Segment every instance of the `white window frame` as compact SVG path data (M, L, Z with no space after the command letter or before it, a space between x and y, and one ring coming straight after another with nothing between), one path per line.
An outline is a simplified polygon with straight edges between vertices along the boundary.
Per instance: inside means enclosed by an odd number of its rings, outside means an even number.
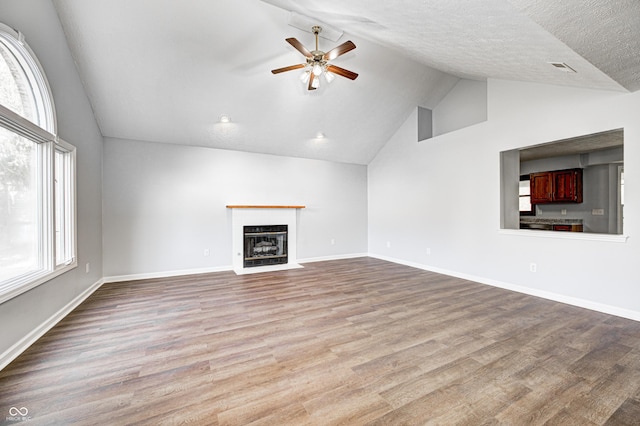
M76 234L76 150L74 146L57 137L53 150L54 150L53 160L54 164L54 181L59 176L63 182L54 182L54 207L53 211L54 215L55 251L55 264L57 269L69 265L77 266L76 245L77 247ZM63 155L64 164L60 165L56 159L56 154ZM60 222L61 232L58 228ZM61 171L61 175L57 174ZM62 236L58 235L62 232Z
M46 77L36 57L25 42L22 34L0 23L0 36L3 42L19 60L32 87L37 100L38 118L39 123L34 123L0 104L0 126L37 144L38 177L41 187L38 210L39 240L38 256L41 261L39 267L26 273L0 282L0 303L15 297L64 273L77 267L76 149L75 147L59 138L56 134L55 110L51 93ZM63 185L57 187L64 193L56 193L56 153L64 156L63 174L58 176L64 179ZM57 241L56 232L57 219L64 226L64 241Z

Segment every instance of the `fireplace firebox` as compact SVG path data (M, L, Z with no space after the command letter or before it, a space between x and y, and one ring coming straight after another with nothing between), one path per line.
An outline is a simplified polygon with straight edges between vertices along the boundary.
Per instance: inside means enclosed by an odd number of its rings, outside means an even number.
M271 265L286 264L288 261L287 251L288 247L287 241L288 225L260 225L258 226L244 226L244 267L251 267Z

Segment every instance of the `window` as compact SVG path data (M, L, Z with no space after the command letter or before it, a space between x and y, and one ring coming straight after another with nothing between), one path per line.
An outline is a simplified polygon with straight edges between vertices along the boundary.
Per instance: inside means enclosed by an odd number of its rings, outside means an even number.
M75 219L75 148L56 137L55 113L49 88L39 63L25 42L21 34L0 23L0 303L44 282L76 266Z
M521 216L530 216L535 215L535 206L531 204L530 189L530 175L520 175L519 190L519 210Z
M621 206L624 206L624 170L622 166L620 166L619 169L620 192L620 202Z
M624 165L620 165L618 168L619 192L618 196L619 204L618 216L617 220L618 224L618 234L622 234L623 232L624 207Z
M75 204L74 200L75 188L75 150L71 145L58 141L55 147L54 160L54 208L55 230L55 256L56 266L58 267L72 263L75 259Z

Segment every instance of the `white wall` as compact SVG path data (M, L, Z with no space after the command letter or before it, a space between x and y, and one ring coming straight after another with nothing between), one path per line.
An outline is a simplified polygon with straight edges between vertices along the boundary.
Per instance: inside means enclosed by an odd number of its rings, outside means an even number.
M78 297L100 283L102 276L101 184L102 138L95 122L91 108L79 78L56 13L50 1L34 0L1 0L0 5L0 21L22 32L44 69L52 90L57 113L59 136L77 147L77 179L78 249L79 267L0 305L0 366L52 324L52 319L78 301ZM90 262L90 273L85 273L85 264Z
M369 166L369 251L372 255L501 286L505 286L626 316L640 319L640 282L635 266L640 254L640 246L637 240L640 196L640 122L637 117L640 106L640 92L628 94L494 80L490 80L488 86L488 121L417 143L417 113L411 116ZM515 235L500 232L500 152L535 144L608 130L625 128L625 234L630 238L625 242L589 241L556 237L543 239L521 231ZM530 263L537 263L537 273L529 272Z
M465 127L483 122L487 120L487 82L464 79L460 79L456 84L439 103L433 110L433 135L436 136L464 128Z
M232 266L231 227L231 211L224 206L231 204L276 205L306 205L298 213L298 261L367 253L367 174L365 166L206 148L106 138L104 150L104 274L107 280L127 276L145 276L227 269ZM204 249L210 249L210 256L204 256Z

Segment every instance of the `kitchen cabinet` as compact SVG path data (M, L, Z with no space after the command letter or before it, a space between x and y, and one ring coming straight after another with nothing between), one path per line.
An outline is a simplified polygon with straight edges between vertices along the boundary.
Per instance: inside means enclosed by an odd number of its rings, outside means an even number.
M568 169L555 171L532 173L530 176L530 195L532 204L567 203L582 203L582 169Z
M552 231L576 232L582 232L583 230L583 225L575 224L556 224L552 225Z
M520 229L557 231L564 232L583 232L583 225L581 219L569 219L547 218L521 218L520 225Z

